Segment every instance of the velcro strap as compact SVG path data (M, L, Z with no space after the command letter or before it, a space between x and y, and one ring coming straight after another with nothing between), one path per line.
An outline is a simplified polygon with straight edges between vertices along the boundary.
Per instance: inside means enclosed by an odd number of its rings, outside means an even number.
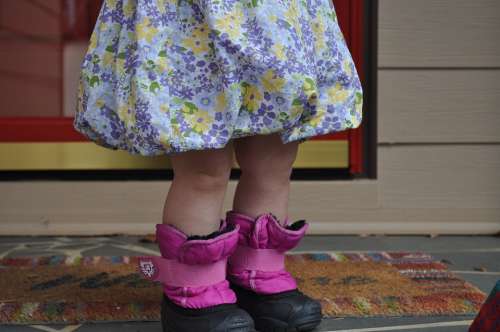
M227 258L218 261L214 263L206 264L190 265L181 263L176 260L172 260L157 256L144 256L138 258L138 265L140 273L147 279L153 281L158 281L168 286L185 287L196 287L213 285L226 279L226 274Z
M285 268L285 254L274 249L257 249L246 246L239 245L234 253L229 258L229 264L233 267L251 270L266 271L278 271Z

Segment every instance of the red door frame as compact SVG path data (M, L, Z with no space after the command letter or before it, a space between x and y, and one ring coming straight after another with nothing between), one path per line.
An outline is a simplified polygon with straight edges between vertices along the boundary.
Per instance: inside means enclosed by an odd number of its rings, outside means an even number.
M364 60L363 56L364 52L364 44L363 33L365 21L364 12L364 0L332 0L334 5L340 27L347 43L357 70L359 77L364 87L365 85ZM364 172L363 165L363 136L364 120L357 129L351 129L340 132L314 137L313 140L348 140L349 148L349 170L351 174L356 174ZM363 106L363 111L367 107Z
M357 69L358 74L363 85L365 81L364 64L364 44L363 33L365 21L364 12L364 0L333 0L340 26L344 35ZM355 174L364 172L363 165L363 136L364 120L358 128L346 130L349 144L349 169L351 174ZM364 106L363 111L367 108Z
M73 117L0 117L0 142L53 142L86 141L88 139L73 129ZM365 80L363 52L364 6L364 0L332 0L334 4L340 26L352 55L358 73L362 82ZM358 128L330 134L313 137L312 140L347 140L349 145L349 170L351 174L363 173L363 121ZM63 64L62 49L64 40L60 44L61 50L60 55L61 69ZM96 0L91 0L95 12L100 6L95 6ZM64 27L65 23L63 15L59 23ZM61 97L63 83L61 79ZM97 19L94 14L93 20ZM63 104L61 101L61 109Z

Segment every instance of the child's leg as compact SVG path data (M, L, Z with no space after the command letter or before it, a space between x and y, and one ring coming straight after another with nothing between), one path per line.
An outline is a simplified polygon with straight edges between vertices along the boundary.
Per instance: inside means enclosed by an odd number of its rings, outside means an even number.
M222 149L196 150L171 155L174 178L165 203L162 224L156 224L156 237L162 257L143 257L138 262L140 270L145 277L163 284L163 295L161 307L162 331L167 332L189 332L193 331L222 332L230 331L255 332L253 319L243 310L236 305L236 294L230 289L226 273L228 257L236 250L239 235L237 226L221 223L221 212L223 200L232 164L232 142Z
M232 141L222 149L215 149L184 152L170 155L170 158L174 173L174 178L165 202L163 214L163 223L172 225L189 235L201 235L208 234L218 229L221 217L221 211L233 161L232 156Z
M264 332L278 331L308 331L314 329L321 321L321 303L298 290L296 281L285 267L285 253L296 246L307 230L308 224L303 219L290 224L287 214L291 173L298 149L299 141L283 144L278 134L245 137L234 141L235 153L242 172L233 203L233 211L227 211L226 222L230 225L239 225L239 241L235 253L230 256L228 264L228 278L237 296L239 306L247 311L255 321L257 330Z
M278 134L260 135L239 138L234 141L235 156L242 172L235 194L233 204L233 210L254 218L263 213L271 212L281 221L287 216L290 184L290 177L292 170L292 166L296 158L299 143L297 141L283 144Z

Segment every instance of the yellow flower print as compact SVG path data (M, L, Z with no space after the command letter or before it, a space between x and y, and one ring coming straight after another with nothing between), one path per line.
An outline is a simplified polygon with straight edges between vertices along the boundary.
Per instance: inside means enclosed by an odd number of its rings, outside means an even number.
M186 102L182 108L182 112L184 113L184 117L194 131L200 133L206 133L209 127L213 123L213 119L208 112L208 111L197 108L194 104Z
M304 108L301 103L299 104L298 102L294 102L291 107L290 110L290 119L295 119L301 115L303 113L304 109Z
M315 80L309 77L305 77L304 80L303 85L302 87L307 97L309 104L314 105L317 103L318 92L317 89L317 85Z
M243 99L243 105L247 108L249 112L253 112L257 110L261 103L263 97L259 90L257 86L249 84L245 82L242 85L244 90Z
M283 87L285 83L284 79L280 77L276 77L275 73L273 69L269 69L262 75L261 80L262 84L267 91L271 92L275 92L280 91Z
M162 113L169 114L170 111L168 105L166 104L161 104L160 106L160 110Z
M226 105L226 94L224 90L223 89L216 97L216 108L218 111L222 111L225 109Z
M105 104L104 100L100 98L96 100L95 104L98 108L102 108Z
M119 74L122 75L124 74L125 70L125 59L123 58L117 58L116 61L116 68Z
M171 147L170 139L168 135L166 133L162 132L160 134L159 141L162 146L167 149L170 149Z
M106 23L102 22L98 25L96 30L92 32L89 42L89 51L93 51L97 46L98 41L98 37L99 33L107 29L108 27Z
M146 16L142 21L136 25L137 37L140 41L140 39L145 39L149 42L152 42L153 37L157 35L158 31L159 30L152 26L150 28L150 19Z
M325 27L323 21L321 17L319 17L318 20L312 22L312 28L314 35L316 48L320 49L324 49L325 47L325 38L324 40L325 33Z
M342 102L346 100L349 94L349 90L346 89L341 86L339 82L337 82L336 85L328 89L327 92L329 97L329 101L333 103Z
M180 128L180 124L176 122L174 123L172 123L172 132L173 136L177 139L180 137L182 137L182 134Z
M115 57L114 53L106 51L103 56L103 64L107 66L108 65L114 62Z
M192 36L187 38L183 40L183 45L191 49L197 56L201 53L209 51L208 42L209 40L208 35L210 31L209 26L205 23L200 25L193 29Z
M129 105L127 104L123 104L122 102L122 104L118 106L117 112L120 119L124 122L125 126L129 127L135 125L135 117L132 111L129 114Z
M274 43L272 47L273 52L279 60L286 60L287 58L284 52L285 52L284 45L280 43Z
M315 80L309 77L305 77L303 83L303 87L304 91L308 92L316 92L317 90L317 88Z
M215 28L220 31L229 35L233 39L238 39L241 35L241 26L244 20L244 14L240 6L235 6L232 11L220 18L215 20Z
M326 112L324 108L317 108L316 111L316 113L308 122L311 126L316 127L320 125L320 124L323 120L326 114Z
M138 0L125 0L126 3L123 4L123 12L125 16L130 17L134 14L136 8L136 4L134 3Z
M159 56L157 60L158 70L161 72L165 72L169 70L170 68L169 64L166 58L167 57L163 57Z
M165 13L166 11L166 7L165 0L156 0L157 5L156 9L157 8L160 13Z
M352 75L352 73L349 59L344 59L343 64L343 70L345 71L347 75L351 77Z
M94 31L91 36L91 37L89 41L89 45L88 52L93 51L97 46L97 35L96 31Z
M299 37L302 37L302 32L300 28L299 17L297 5L297 1L295 0L291 0L288 8L284 13L284 17L287 22L292 25L297 33L298 33Z

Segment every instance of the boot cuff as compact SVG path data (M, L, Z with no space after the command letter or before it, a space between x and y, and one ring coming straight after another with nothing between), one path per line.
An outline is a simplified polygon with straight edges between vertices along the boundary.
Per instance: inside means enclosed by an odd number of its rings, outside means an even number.
M198 264L207 264L216 262L226 258L235 251L238 241L239 225L225 225L225 223L223 228L208 235L194 236L189 236L170 224L156 224L156 235L162 257L169 259L174 259L182 263L191 265Z
M305 220L299 220L288 226L288 219L281 225L278 220L272 213L266 213L259 216L255 219L240 213L232 211L227 211L226 223L240 227L239 244L258 249L275 249L281 252L287 251L297 246L307 230L309 225Z

